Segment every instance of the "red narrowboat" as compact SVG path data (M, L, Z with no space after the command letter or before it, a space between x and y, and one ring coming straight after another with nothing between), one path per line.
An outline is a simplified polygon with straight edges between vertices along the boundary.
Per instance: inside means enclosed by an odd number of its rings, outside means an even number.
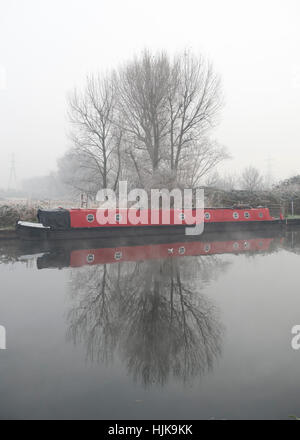
M179 210L171 209L167 211L161 210L134 210L120 209L112 210L90 209L74 209L38 210L38 223L30 223L21 221L17 223L16 229L19 237L23 239L36 240L53 240L107 238L138 236L142 237L154 235L181 235L185 233L186 228L196 227L192 224L193 218L197 224L200 218L203 225L201 232L243 230L259 230L272 227L280 228L284 223L282 214L277 218L271 215L269 209L265 207L251 208L244 208L234 207L232 208L206 208L200 211L195 209L187 210Z

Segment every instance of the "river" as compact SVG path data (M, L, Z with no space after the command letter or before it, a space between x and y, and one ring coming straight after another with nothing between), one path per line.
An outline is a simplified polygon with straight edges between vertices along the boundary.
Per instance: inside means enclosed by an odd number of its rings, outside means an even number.
M292 327L300 323L300 231L284 233L262 233L235 235L205 235L195 242L176 239L166 242L160 239L154 243L107 243L103 246L77 243L61 243L48 247L32 243L0 242L0 324L6 331L6 350L0 350L0 419L9 419L261 419L287 419L291 415L300 416L300 351L292 349Z

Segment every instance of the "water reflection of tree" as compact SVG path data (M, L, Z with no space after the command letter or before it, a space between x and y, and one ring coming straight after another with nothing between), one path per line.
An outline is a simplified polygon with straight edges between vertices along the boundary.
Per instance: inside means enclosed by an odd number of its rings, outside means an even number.
M115 297L116 295L107 265L102 266L84 267L72 273L70 284L72 294L76 299L76 306L69 312L69 334L75 343L83 341L86 344L88 356L93 360L96 356L97 359L106 361L110 359L116 347L119 338L120 326L117 317L119 313L116 309L118 302Z
M292 253L299 254L300 254L300 231L298 230L294 230L296 231L290 231L286 233L286 236L284 242L284 248Z
M226 269L226 264L212 256L208 257L169 259L165 260L86 267L72 272L71 279L71 289L75 304L68 317L69 323L69 334L75 343L81 341L86 343L88 358L108 361L112 360L113 354L117 349L127 366L129 372L137 381L141 381L145 386L154 383L164 384L170 375L184 381L201 374L212 368L214 360L221 352L221 344L222 328L219 322L217 310L209 299L200 292L203 280L208 281L209 276Z

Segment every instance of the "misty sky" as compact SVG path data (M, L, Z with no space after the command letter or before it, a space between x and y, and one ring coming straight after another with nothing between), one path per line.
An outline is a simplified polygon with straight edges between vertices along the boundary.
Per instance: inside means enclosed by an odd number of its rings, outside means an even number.
M284 178L300 172L300 0L225 0L150 0L0 0L0 186L6 187L8 183L11 154L15 154L18 179L47 173L56 168L56 160L68 147L68 122L66 112L66 95L72 88L83 84L86 74L109 69L146 47L155 50L163 49L172 54L186 48L203 53L211 59L222 78L225 100L225 106L221 115L221 122L214 136L229 149L233 159L226 163L225 169L238 172L240 168L252 164L265 173L269 163L274 176Z

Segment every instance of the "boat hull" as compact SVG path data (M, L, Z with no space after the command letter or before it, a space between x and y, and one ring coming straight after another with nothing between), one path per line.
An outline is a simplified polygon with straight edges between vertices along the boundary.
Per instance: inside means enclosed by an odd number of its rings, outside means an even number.
M104 239L110 239L130 237L168 236L184 235L186 225L164 225L142 226L123 226L83 228L72 228L65 230L57 230L49 228L37 227L24 224L17 224L16 230L17 234L20 239L45 241L54 240L67 240ZM233 222L213 222L204 224L204 232L216 232L239 231L256 231L270 229L281 229L284 225L283 221L277 220Z

